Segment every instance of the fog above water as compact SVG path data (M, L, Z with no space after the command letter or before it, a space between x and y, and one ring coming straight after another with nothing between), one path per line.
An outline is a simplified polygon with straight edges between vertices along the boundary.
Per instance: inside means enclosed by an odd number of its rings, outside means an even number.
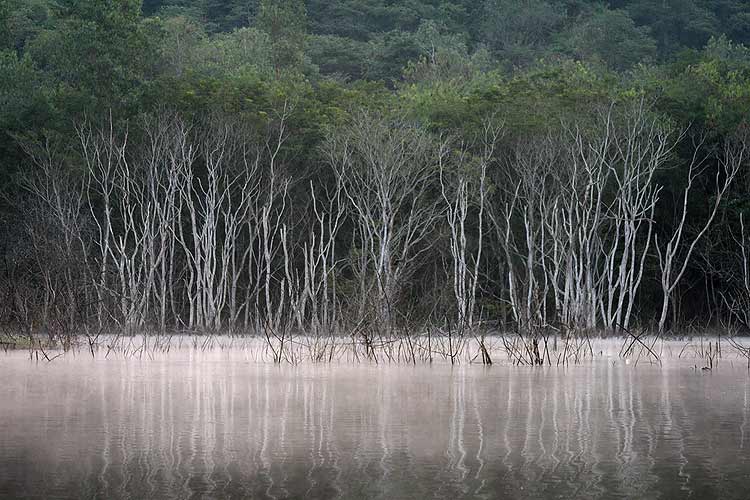
M727 360L711 371L695 370L695 360L666 357L662 366L640 362L637 366L604 356L580 365L564 367L452 366L443 364L410 366L361 363L277 365L260 362L249 348L195 349L187 345L144 357L68 353L50 363L30 361L28 351L0 352L0 498L166 498L211 497L228 498L746 498L750 475L750 377L745 363Z

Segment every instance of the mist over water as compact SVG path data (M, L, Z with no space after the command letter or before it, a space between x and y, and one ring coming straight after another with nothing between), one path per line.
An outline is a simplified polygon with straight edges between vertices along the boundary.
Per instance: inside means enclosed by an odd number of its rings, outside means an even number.
M408 366L355 364L280 366L256 362L244 349L201 350L184 347L148 358L66 355L51 363L30 361L25 350L0 354L0 498L699 498L747 498L750 494L750 378L745 365L724 363L712 372L695 371L693 363L669 360L662 367L646 364L626 365L620 360L599 359L579 366L555 367Z

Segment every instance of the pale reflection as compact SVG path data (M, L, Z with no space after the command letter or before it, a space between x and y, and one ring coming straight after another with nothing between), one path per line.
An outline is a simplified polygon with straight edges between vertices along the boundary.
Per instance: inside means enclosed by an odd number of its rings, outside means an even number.
M705 497L742 498L750 458L746 438L750 406L750 383L745 372L724 367L708 375L683 366L629 366L608 362L565 368L450 366L415 367L355 365L274 366L255 362L247 352L223 349L201 351L188 346L153 359L64 357L51 364L31 364L21 353L3 354L0 374L0 498L96 497L103 498L470 498L527 497L602 498Z
M483 455L486 453L485 434L480 408L480 403L477 390L477 384L472 384L472 410L476 423L476 434L477 442L475 458L477 462L477 467L473 478L478 482L477 486L473 493L476 497L485 493L485 487L486 479L482 475L485 464L485 459Z
M748 418L748 413L750 413L750 384L746 383L744 393L744 410L742 413L742 423L740 427L741 434L740 443L740 449L745 450L745 443L746 433Z

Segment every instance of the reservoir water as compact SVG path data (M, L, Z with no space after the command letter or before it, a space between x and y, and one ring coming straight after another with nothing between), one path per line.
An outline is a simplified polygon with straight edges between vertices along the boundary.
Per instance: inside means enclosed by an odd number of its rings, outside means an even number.
M750 498L750 377L745 363L725 361L712 371L701 371L692 360L672 359L659 364L627 364L620 359L602 357L569 367L529 367L432 364L414 366L360 363L277 365L257 361L247 349L233 348L200 350L185 346L149 356L97 355L71 352L50 362L30 360L28 351L0 352L0 498L380 498L384 499L461 498L725 498Z

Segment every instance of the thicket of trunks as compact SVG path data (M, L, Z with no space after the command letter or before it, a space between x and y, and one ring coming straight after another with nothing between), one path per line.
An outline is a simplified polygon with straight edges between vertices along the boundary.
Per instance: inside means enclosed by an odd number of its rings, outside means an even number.
M76 125L77 143L25 142L24 149L36 166L23 177L24 203L3 267L1 321L8 328L63 337L84 329L120 328L133 332L189 330L264 334L282 344L294 333L390 338L434 328L480 339L493 328L533 334L538 331L579 332L628 330L636 326L667 330L671 302L736 177L746 166L747 136L741 128L714 151L703 147L703 139L663 121L642 100L605 106L543 132L526 135L507 129L501 115L486 116L480 131L470 138L435 133L403 115L356 109L341 127L326 129L311 176L297 173L288 144L293 104L289 101L260 123L221 113L195 118L166 109L119 127L111 117ZM744 324L750 300L747 241L742 220L721 270L728 283L722 291L723 318ZM693 152L680 200L663 200L659 173L672 167L686 147ZM660 228L654 213L666 202L674 203L675 222ZM711 180L709 200L694 200L694 185L697 178ZM688 220L687 203L704 203L707 209L702 220ZM658 302L644 300L641 289L649 279L660 292Z

